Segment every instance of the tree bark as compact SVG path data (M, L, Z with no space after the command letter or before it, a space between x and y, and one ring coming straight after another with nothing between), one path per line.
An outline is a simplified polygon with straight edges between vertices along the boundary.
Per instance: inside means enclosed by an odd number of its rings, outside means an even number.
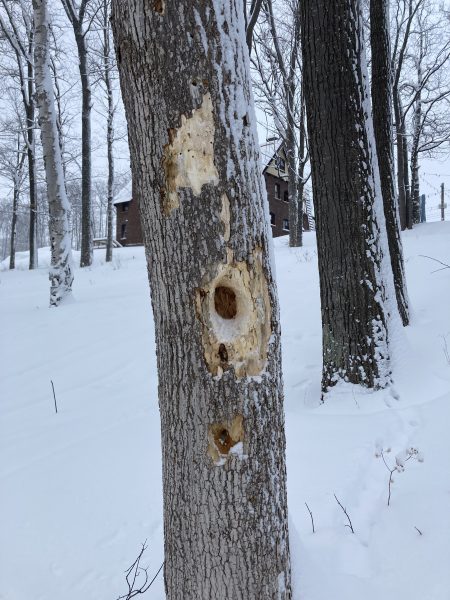
M79 58L79 67L82 89L82 202L81 239L80 267L91 266L93 259L92 215L91 182L91 109L92 103L88 67L87 47L82 24L75 24L74 28Z
M114 131L114 105L111 78L110 35L110 28L108 16L108 0L104 0L103 5L103 47L104 69L104 79L106 88L108 109L107 126L107 147L108 169L107 200L107 223L106 262L112 261L113 247L113 197L114 175L114 157L113 153Z
M49 212L49 228L51 248L50 289L50 306L58 306L63 299L70 293L73 279L70 235L68 217L70 209L66 193L63 171L61 151L58 132L57 117L54 104L54 94L50 67L49 44L49 20L47 0L33 0L33 7L36 39L35 54L36 97L39 110L39 122L40 126L46 177Z
M16 160L16 170L13 176L13 199L10 240L10 254L9 269L11 270L15 269L15 258L16 236L17 215L20 189L20 184L22 176L22 171L25 155L21 150L20 145L20 138L18 133Z
M317 232L322 318L323 352L322 388L324 392L341 380L374 388L384 388L391 380L388 334L389 312L387 306L393 284L388 252L378 168L376 160L363 45L361 8L358 0L337 0L331 4L326 0L305 0L302 4L302 39L304 84Z
M389 0L370 0L370 10L372 73L371 90L374 127L376 145L389 249L398 309L404 326L409 325L409 308L398 213L396 198L393 149L392 112L392 77L390 47L389 16Z
M81 0L78 10L73 0L62 0L63 7L72 25L77 46L82 93L82 158L81 191L81 242L80 263L81 267L91 266L93 259L92 203L91 190L91 117L92 97L90 85L88 62L88 51L85 32L83 26L88 0Z
M268 208L259 165L242 0L218 3L214 0L173 2L138 0L113 0L112 21L120 77L128 124L133 178L133 195L140 207L154 314L157 351L162 440L165 544L165 586L168 600L232 599L236 600L291 599L285 468L285 447L278 302L269 248Z

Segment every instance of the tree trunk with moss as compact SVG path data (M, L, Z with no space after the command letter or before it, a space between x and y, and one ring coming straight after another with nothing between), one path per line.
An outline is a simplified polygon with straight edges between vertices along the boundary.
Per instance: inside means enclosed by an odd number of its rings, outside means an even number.
M258 162L258 149L251 93L242 0L214 1L113 0L112 22L130 140L134 198L139 204L148 265L156 335L162 439L166 593L169 600L231 599L236 600L288 600L291 596L286 496L285 447L278 305L269 246L268 208Z
M363 44L361 8L359 0L305 0L302 4L302 40L304 88L307 115L316 221L322 314L323 354L322 389L326 391L341 380L376 388L385 387L391 380L388 339L389 310L387 303L394 293L371 115Z

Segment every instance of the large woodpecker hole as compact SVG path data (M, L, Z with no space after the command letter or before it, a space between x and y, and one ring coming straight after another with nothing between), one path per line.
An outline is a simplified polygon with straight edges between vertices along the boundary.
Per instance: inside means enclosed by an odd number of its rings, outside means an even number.
M229 287L223 286L219 286L215 288L214 297L214 303L216 312L224 319L232 319L236 316L237 312L237 302L236 295L233 289Z

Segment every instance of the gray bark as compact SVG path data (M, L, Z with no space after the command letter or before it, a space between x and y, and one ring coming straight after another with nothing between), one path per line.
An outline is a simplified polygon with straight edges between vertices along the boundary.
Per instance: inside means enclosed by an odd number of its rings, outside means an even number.
M104 0L103 5L103 58L104 62L103 67L104 82L106 88L108 109L107 124L107 147L108 169L107 200L107 223L106 262L112 261L113 247L113 209L114 165L113 145L114 139L114 106L111 76L110 37L109 13L108 8L109 5L108 0Z
M411 153L411 185L412 223L415 224L420 223L420 195L419 172L419 146L422 124L422 98L421 94L422 80L421 56L418 63L417 76L418 76L417 87L418 89L414 105L413 124L413 131ZM421 35L421 46L423 42Z
M10 256L9 269L11 270L15 268L15 258L16 236L17 215L19 202L20 186L22 178L22 171L25 157L25 153L21 150L19 134L18 134L16 156L16 169L13 175L13 201L10 240Z
M303 0L302 5L302 41L304 86L316 221L322 314L323 360L322 388L324 392L341 380L376 388L385 387L391 381L388 339L388 312L385 306L392 286L378 169L374 154L373 126L368 95L363 45L361 8L358 0L338 0L330 4L327 0Z
M133 195L140 207L155 322L162 437L166 597L170 600L232 599L237 600L286 600L291 598L285 468L285 447L278 305L273 271L269 256L268 208L258 161L259 152L254 124L242 0L218 3L213 0L173 2L138 0L112 0L112 24L129 133L133 180Z
M82 91L82 177L81 193L82 201L80 266L84 267L92 265L93 257L92 214L91 179L91 116L92 98L89 75L88 62L88 51L86 37L83 25L89 0L81 0L78 10L73 0L62 0L63 6L72 25L78 52L79 68Z
M57 120L54 103L54 95L50 68L49 41L49 20L47 0L33 0L33 4L36 40L35 53L36 96L39 109L39 120L45 168L49 211L49 229L51 248L50 289L50 306L58 306L63 299L70 293L73 279L69 225L68 219L69 207L66 193L58 131Z
M392 142L393 138L392 123L392 80L389 23L389 0L371 0L370 7L372 74L371 89L375 137L378 160L389 249L398 309L404 326L409 324L409 313L408 300L397 204L396 198L393 149Z

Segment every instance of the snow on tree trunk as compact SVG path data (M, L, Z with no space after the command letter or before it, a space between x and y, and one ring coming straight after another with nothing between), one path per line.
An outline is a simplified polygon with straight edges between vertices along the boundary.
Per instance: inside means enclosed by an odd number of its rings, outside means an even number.
M67 199L63 171L62 162L54 100L54 94L50 68L49 41L49 21L47 0L33 0L33 7L36 39L35 56L36 96L39 111L39 120L45 167L49 213L49 229L51 246L50 291L50 306L58 306L65 296L70 293L73 279L71 253L71 246L68 217L70 207Z
M398 309L404 326L409 324L409 309L401 239L395 185L394 162L392 141L393 137L392 126L392 79L389 22L389 5L388 0L371 0L370 5L371 44L372 66L372 84L371 88L375 136L379 167L387 234Z
M236 600L286 600L291 598L286 493L285 446L278 306L271 255L268 207L262 180L250 83L242 0L231 0L225 3L214 0L174 2L139 0L114 0L112 20L122 90L128 122L133 179L133 198L139 203L148 264L156 335L162 438L166 593L169 600L231 599Z
M376 388L385 387L391 379L388 339L389 301L394 292L386 235L379 175L368 92L368 83L363 45L361 8L358 0L341 0L331 3L326 0L305 0L302 4L302 40L304 87L307 115L317 234L322 315L323 355L322 389L326 391L340 380Z

